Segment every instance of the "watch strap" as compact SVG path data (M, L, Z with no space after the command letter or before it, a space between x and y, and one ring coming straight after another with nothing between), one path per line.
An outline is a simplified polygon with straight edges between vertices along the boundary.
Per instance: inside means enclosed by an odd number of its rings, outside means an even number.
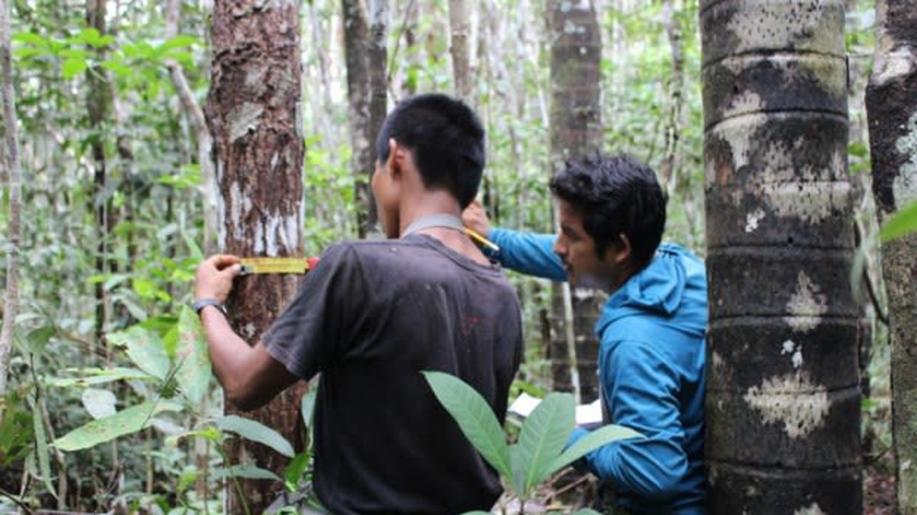
M204 298L202 299L198 299L193 301L191 305L196 314L200 315L202 309L208 306L213 306L220 310L225 316L227 312L224 305L217 300L212 298Z

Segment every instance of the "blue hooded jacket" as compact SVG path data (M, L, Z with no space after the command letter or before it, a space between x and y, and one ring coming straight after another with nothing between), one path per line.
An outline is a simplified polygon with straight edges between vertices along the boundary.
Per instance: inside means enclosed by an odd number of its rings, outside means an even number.
M599 370L605 405L613 423L633 428L646 437L608 444L587 455L584 460L586 467L604 481L610 482L617 494L617 505L634 514L666 514L695 515L704 513L704 472L703 468L705 335L707 322L707 291L704 265L700 259L678 245L662 244L649 264L626 282L607 299L595 329L600 342ZM501 248L497 256L503 266L523 273L560 281L567 280L560 258L552 251L556 236L524 233L494 228L488 237ZM570 439L571 444L589 432L578 427Z

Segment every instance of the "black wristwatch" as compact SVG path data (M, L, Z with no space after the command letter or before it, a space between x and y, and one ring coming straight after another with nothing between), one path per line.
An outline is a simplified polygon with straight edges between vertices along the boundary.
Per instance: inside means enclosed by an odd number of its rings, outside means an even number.
M228 315L227 311L224 305L215 299L211 298L205 298L199 299L193 301L191 305L192 308L199 317L202 309L208 306L213 306L220 310L224 315Z

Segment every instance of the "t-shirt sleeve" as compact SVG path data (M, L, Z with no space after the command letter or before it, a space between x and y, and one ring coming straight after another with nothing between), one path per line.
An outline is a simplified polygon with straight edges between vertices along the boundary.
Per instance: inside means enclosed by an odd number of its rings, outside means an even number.
M556 240L556 235L531 233L499 228L492 228L489 233L489 238L501 249L495 252L489 251L489 256L497 259L502 266L524 274L531 275L556 281L567 281L567 276L560 258L552 251Z
M330 365L336 357L346 349L356 329L354 321L363 306L359 305L364 301L364 276L356 250L352 244L342 243L329 248L322 257L317 266L307 274L296 296L262 337L261 341L269 354L280 362L294 375L307 380Z

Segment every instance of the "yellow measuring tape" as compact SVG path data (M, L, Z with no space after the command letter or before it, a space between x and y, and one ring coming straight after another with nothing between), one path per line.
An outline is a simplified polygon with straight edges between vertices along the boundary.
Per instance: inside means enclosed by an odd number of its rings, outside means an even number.
M241 258L242 271L242 275L255 274L304 274L316 266L318 262L318 258L267 257Z

